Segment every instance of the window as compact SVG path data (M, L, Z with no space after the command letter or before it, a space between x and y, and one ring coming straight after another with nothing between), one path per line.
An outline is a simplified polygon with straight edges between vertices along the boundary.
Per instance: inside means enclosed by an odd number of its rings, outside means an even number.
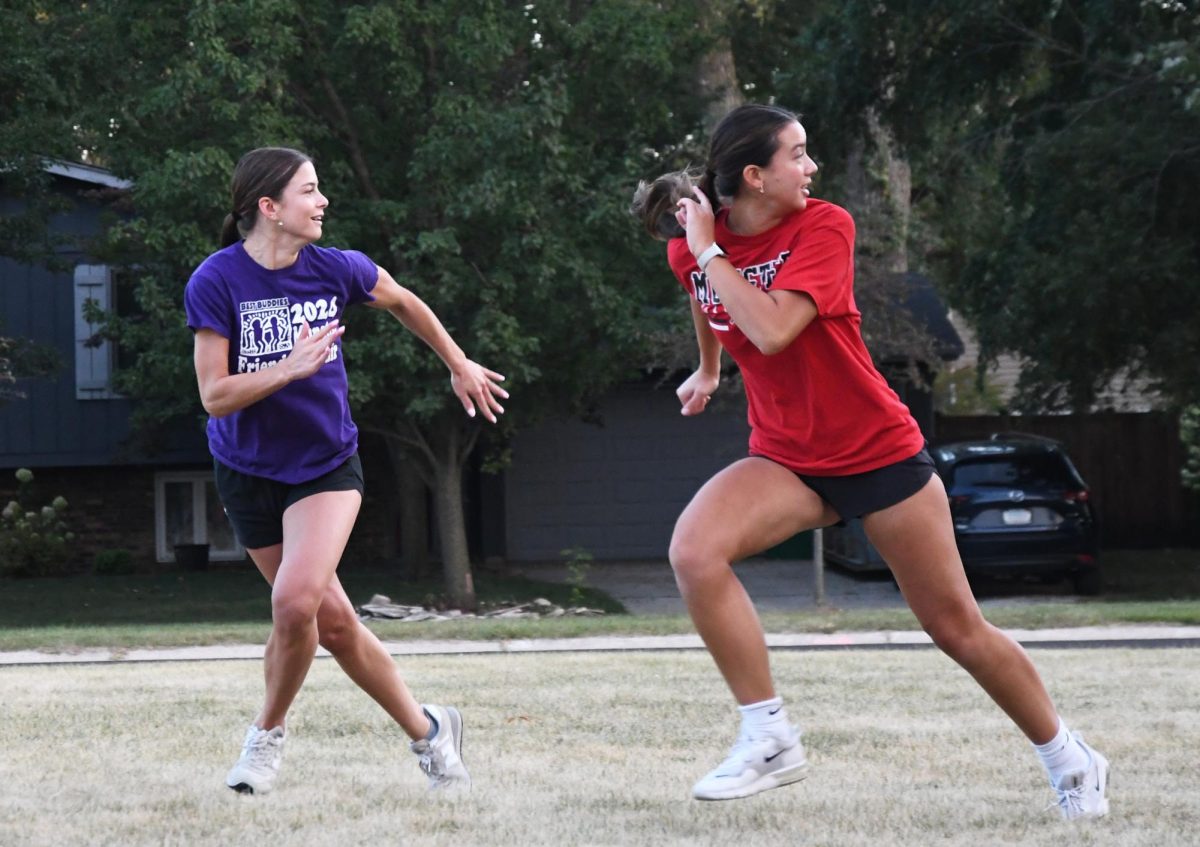
M1073 484L1069 470L1063 461L1055 454L982 459L960 463L953 470L952 484L967 487L991 486L996 487L1015 487L1060 488L1079 487Z
M86 304L91 300L100 310L128 318L141 314L130 277L119 269L104 265L77 265L74 274L76 399L113 399L122 396L113 389L112 378L116 372L133 364L131 351L113 341L98 336L100 325L89 321L86 315Z
M158 473L155 478L156 551L159 562L175 561L174 546L180 544L208 544L210 560L239 560L245 557L245 550L237 541L219 500L211 471Z
M75 359L76 399L110 399L118 396L111 390L111 377L114 365L113 342L94 338L100 326L88 321L85 312L85 305L89 300L105 311L112 310L114 301L113 273L107 265L77 265L74 274Z

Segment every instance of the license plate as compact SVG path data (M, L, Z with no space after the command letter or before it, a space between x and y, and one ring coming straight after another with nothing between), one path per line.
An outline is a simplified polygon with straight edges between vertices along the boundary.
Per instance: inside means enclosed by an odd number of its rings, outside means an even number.
M1031 510L1022 508L1004 510L1002 514L1002 521L1007 526L1020 526L1029 525L1032 521L1033 514Z

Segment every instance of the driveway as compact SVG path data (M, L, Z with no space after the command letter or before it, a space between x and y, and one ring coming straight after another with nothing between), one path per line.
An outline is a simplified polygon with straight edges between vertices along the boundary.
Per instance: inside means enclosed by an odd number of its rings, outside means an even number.
M637 561L633 562L598 562L591 564L585 575L584 584L604 591L619 601L633 614L680 614L686 611L678 592L670 566L664 561ZM752 559L737 565L735 571L760 611L784 611L816 608L814 568L811 560ZM838 608L868 608L901 607L905 603L891 580L885 576L859 576L828 566L825 571L826 604ZM568 572L563 565L555 563L529 563L513 569L533 579L556 582L568 582Z

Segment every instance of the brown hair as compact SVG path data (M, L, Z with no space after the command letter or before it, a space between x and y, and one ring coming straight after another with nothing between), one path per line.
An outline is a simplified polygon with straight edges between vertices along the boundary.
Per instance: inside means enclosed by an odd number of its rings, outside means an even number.
M733 200L741 187L743 170L750 165L766 166L778 148L778 133L788 125L800 119L796 114L780 107L769 105L749 104L735 108L722 119L712 133L707 163L703 171L687 170L665 174L648 183L640 181L630 209L651 236L662 241L684 234L674 215L678 201L684 197L693 197L693 187L699 187L708 198L714 209L719 208L723 200Z
M281 147L265 147L252 150L242 156L235 168L231 183L232 212L225 217L220 240L223 248L243 238L254 228L258 214L258 200L263 196L278 200L296 172L302 165L312 161L307 155L294 149Z

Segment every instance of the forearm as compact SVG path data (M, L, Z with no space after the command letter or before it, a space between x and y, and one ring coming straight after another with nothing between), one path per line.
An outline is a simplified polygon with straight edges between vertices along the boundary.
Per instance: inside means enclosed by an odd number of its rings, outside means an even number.
M432 310L419 297L406 290L403 302L387 310L410 331L424 342L438 355L451 371L458 370L466 360L465 352L456 344Z
M710 286L717 294L722 304L739 329L759 350L768 355L781 349L793 338L795 333L788 335L789 326L787 317L777 301L768 293L748 283L725 257L717 257L707 265L706 274Z
M694 298L691 302L691 308L699 355L699 363L698 370L706 374L719 378L722 348L714 332L708 324L708 320Z
M286 359L273 366L251 373L228 375L211 380L207 385L201 385L201 397L204 408L214 417L223 417L246 408L278 391L293 380L285 367Z

